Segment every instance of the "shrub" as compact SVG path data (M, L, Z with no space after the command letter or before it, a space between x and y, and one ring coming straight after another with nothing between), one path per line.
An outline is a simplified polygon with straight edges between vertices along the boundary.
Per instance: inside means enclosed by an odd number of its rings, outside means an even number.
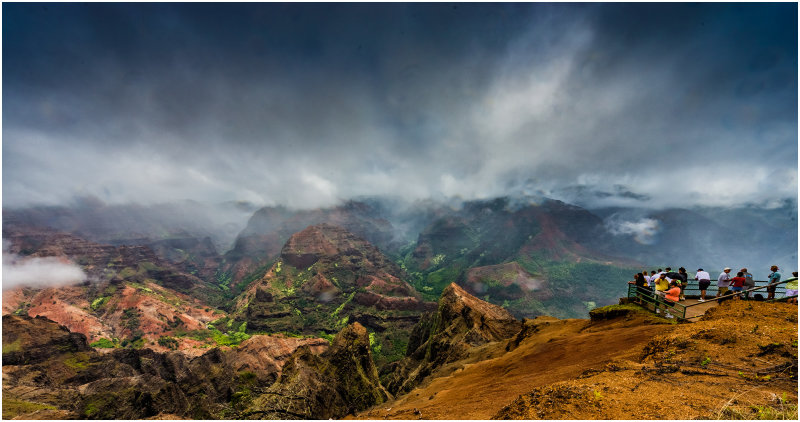
M92 343L90 343L90 346L96 348L114 348L116 347L115 343L111 340L106 338L102 338Z
M177 350L179 343L176 339L168 336L163 336L158 339L158 344L164 347L166 347L172 350Z
M92 301L92 302L90 306L92 310L96 310L105 305L109 299L109 297L100 297Z

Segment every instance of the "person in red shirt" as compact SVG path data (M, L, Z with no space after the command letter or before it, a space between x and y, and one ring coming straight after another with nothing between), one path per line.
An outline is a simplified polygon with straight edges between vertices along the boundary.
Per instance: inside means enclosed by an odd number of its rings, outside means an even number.
M741 271L737 273L737 276L731 279L731 290L734 295L734 299L740 299L740 295L743 290L744 285L747 279L744 277L744 273Z

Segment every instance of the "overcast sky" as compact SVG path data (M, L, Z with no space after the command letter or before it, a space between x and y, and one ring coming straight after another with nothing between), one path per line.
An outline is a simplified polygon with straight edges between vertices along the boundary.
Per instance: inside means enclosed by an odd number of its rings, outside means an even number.
M3 206L65 203L77 195L93 195L109 203L152 203L184 198L204 201L247 200L259 204L313 207L360 195L394 194L411 199L460 195L464 199L513 194L538 194L596 205L727 205L746 202L765 204L797 196L798 132L797 4L253 4L45 4L3 3L3 182Z

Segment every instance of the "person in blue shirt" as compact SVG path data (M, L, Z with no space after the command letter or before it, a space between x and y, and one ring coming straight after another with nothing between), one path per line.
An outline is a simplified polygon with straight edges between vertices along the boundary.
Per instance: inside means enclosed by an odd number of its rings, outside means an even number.
M774 265L769 269L772 271L768 276L768 281L769 283L767 289L768 295L768 299L774 299L777 284L781 278L781 274L777 271L779 270L778 266Z

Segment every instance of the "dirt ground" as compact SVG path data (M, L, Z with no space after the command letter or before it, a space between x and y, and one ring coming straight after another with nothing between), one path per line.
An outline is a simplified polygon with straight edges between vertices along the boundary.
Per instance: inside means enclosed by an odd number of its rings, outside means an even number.
M363 419L696 419L776 416L776 412L793 408L796 417L797 389L797 307L791 305L728 301L696 323L673 325L652 325L640 316L629 316L597 323L581 320L537 319L538 332L521 342L518 348L505 353L505 342L486 346L473 357L473 363L454 363L455 371L448 376L436 378L406 395L356 416Z
M602 323L592 326L588 320L560 320L545 317L536 319L539 330L533 337L524 341L514 350L504 354L505 342L490 345L471 360L479 360L481 354L486 356L502 354L498 357L472 363L455 363L456 369L452 375L435 379L392 402L386 403L356 417L365 419L488 419L495 415L502 407L534 388L555 382L577 377L588 368L600 366L609 361L636 357L639 350L655 335L672 329L672 325L643 325L641 320L621 320Z

